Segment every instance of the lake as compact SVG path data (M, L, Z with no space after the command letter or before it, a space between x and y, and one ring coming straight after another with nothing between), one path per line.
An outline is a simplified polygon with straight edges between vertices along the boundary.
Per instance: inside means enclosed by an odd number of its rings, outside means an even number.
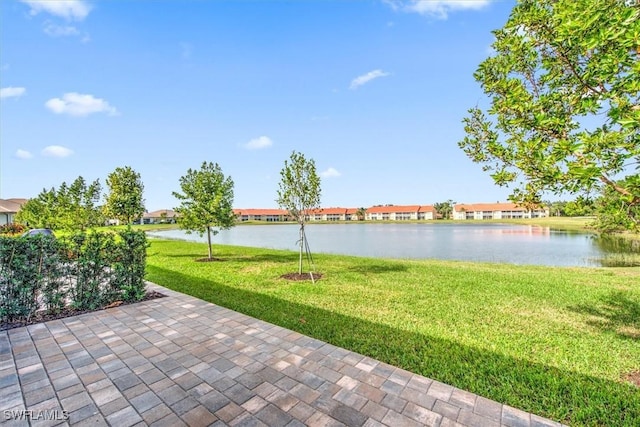
M606 245L602 245L590 234L558 231L543 227L492 223L488 224L447 224L427 223L377 224L359 222L352 224L308 224L305 229L311 253L326 253L383 258L465 260L471 261L558 266L600 266L602 258L609 254ZM275 225L243 225L221 231L211 239L213 243L219 244L293 250L298 250L298 224L279 224ZM167 230L147 233L154 237L206 242L206 235L201 237L194 233L190 235L181 230Z

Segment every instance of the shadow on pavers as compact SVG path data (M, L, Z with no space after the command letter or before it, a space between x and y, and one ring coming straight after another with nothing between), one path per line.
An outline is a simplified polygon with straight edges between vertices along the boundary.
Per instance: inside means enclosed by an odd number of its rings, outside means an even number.
M640 390L631 384L614 382L463 345L453 341L402 330L306 305L295 303L255 292L234 288L214 281L198 278L155 266L147 266L147 279L160 285L289 329L384 362L526 411L572 425L640 426Z

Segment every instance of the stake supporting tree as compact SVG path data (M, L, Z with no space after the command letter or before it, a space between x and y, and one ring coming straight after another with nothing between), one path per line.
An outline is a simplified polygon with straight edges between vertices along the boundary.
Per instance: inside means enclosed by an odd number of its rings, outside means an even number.
M300 225L299 236L299 259L298 274L302 275L303 259L303 252L307 252L307 258L311 267L313 267L312 259L305 230L306 217L311 214L313 210L319 208L321 190L319 177L316 172L315 161L311 159L307 160L303 154L293 151L289 160L285 160L284 168L280 171L281 179L279 185L277 202L279 206L288 211L289 215ZM312 272L310 277L314 280Z

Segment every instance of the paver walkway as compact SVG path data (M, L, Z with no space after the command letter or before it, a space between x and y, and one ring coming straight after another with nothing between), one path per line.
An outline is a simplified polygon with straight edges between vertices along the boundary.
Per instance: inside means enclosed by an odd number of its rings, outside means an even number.
M0 332L0 424L7 425L30 425L74 425L233 426L441 426L560 426L554 422L291 331L155 285L149 285L169 297Z

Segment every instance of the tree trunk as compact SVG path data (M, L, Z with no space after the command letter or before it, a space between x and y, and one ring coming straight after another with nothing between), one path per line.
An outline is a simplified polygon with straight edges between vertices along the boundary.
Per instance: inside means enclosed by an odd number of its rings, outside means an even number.
M207 230L208 246L208 259L210 260L212 259L212 255L211 236L211 231L209 226L207 226Z
M302 274L302 265L303 255L304 235L304 225L301 224L300 229L300 238L299 243L300 241L299 256L299 274Z

